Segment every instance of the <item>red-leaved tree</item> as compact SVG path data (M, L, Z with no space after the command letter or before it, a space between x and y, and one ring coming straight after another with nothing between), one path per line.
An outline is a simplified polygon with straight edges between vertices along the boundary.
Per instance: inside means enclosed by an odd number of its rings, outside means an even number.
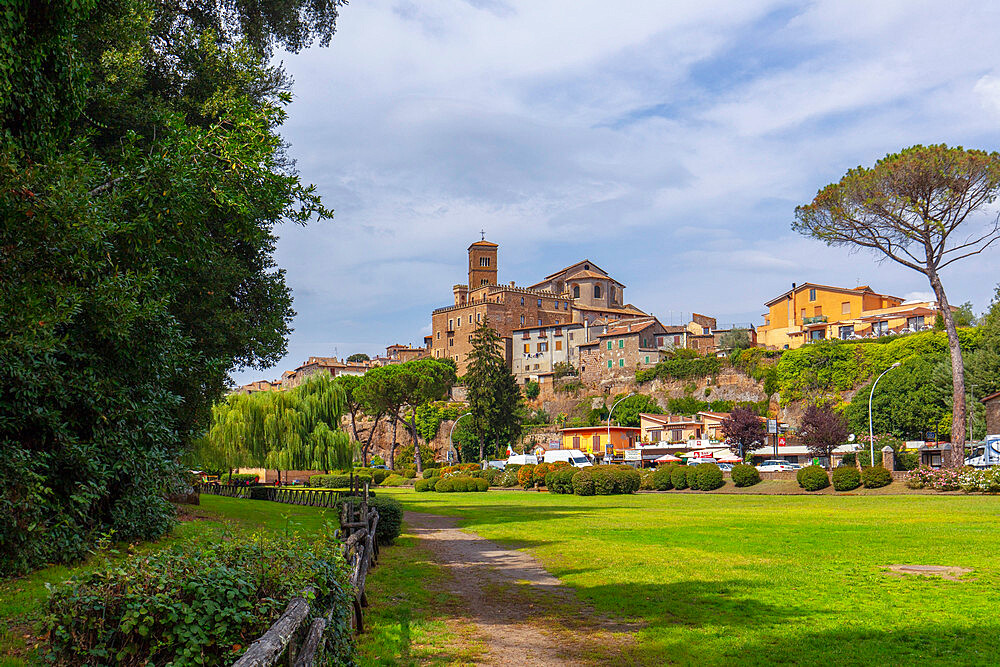
M809 405L805 411L801 424L800 433L804 443L812 455L818 457L826 457L832 465L832 454L835 449L846 442L848 435L848 423L843 415L825 405Z
M766 442L766 431L765 424L755 412L748 408L737 407L732 410L729 417L720 424L726 445L743 460L746 453L762 447Z

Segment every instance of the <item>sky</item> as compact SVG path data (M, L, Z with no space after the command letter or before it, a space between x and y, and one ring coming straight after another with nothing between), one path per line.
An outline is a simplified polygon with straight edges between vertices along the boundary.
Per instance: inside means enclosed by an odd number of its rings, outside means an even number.
M295 83L283 133L303 181L313 183L336 217L306 226L280 225L276 260L286 271L297 311L286 357L272 369L241 369L232 375L237 383L276 378L312 356L373 355L394 343L421 345L434 308L452 304L452 286L467 281L467 247L481 236L499 244L499 281L528 285L578 260L590 259L626 285L625 299L668 324L686 321L692 311L717 317L720 324L763 324L764 303L803 281L872 289L908 298L932 298L925 276L865 253L829 247L791 231L794 209L849 170L911 145L940 143L995 150L1000 142L1000 52L995 43L1000 3L908 0L787 2L760 0L597 3L589 0L358 0L343 8L331 46L279 56ZM988 307L1000 275L999 246L945 270L942 278L952 304L971 301L977 313Z

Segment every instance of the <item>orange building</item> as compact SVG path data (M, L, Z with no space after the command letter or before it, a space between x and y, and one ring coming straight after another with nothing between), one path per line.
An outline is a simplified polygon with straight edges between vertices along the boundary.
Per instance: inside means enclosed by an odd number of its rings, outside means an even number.
M623 458L624 450L633 448L640 438L640 428L634 427L625 427L613 425L610 428L610 442L608 438L609 429L606 425L602 426L567 428L560 430L561 440L561 449L576 449L599 458L605 457L609 452L613 452L615 458Z

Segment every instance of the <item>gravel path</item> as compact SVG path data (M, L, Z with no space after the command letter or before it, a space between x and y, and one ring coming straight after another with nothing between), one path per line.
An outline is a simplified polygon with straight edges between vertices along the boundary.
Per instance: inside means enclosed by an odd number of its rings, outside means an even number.
M474 623L486 642L489 653L485 665L576 665L597 660L604 662L617 653L616 647L624 647L631 643L629 633L633 628L610 623L598 618L595 612L580 602L574 592L550 574L531 556L520 551L505 549L484 538L459 530L455 518L409 512L403 516L410 530L433 555L435 561L447 567L452 575L451 591L464 601L469 620Z

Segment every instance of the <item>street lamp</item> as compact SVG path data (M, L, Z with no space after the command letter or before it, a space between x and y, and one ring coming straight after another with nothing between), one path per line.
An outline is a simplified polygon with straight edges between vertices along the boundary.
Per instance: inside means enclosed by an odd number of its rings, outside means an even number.
M873 384L869 397L869 417L870 447L871 455L870 466L875 467L874 450L873 419L872 416L872 400L878 381L887 373L891 370L900 366L902 362L896 362L890 366L890 368L880 374Z
M456 460L457 458L457 452L454 447L452 439L452 435L455 427L460 420L465 417L471 414L471 412L460 415L453 423L450 430L449 435L449 445L452 451L456 451Z
M610 429L611 416L613 411L618 404L630 397L634 396L636 392L631 392L625 396L614 403L609 413L607 423L607 444L611 444Z

